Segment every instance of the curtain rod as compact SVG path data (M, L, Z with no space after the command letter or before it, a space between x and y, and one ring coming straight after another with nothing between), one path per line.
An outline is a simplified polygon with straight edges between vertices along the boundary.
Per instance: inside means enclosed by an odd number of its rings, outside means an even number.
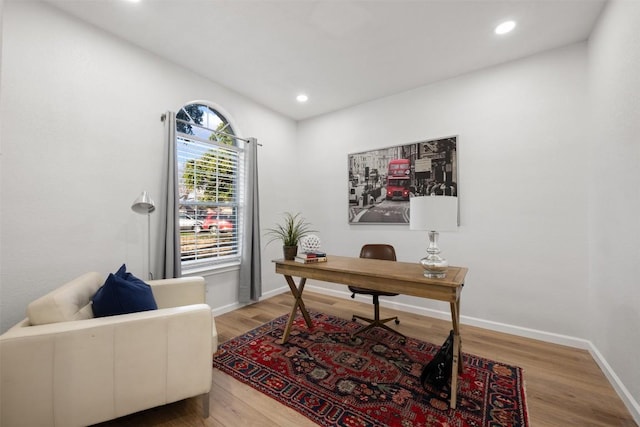
M243 141L247 143L251 143L251 138L244 138L231 134L226 133L221 131L213 130L208 128L204 128L204 127L197 124L187 123L187 122L183 120L177 119L187 124L197 126L217 134L225 136ZM163 123L166 119L166 113L161 114L161 120ZM258 143L258 146L262 146L262 144Z

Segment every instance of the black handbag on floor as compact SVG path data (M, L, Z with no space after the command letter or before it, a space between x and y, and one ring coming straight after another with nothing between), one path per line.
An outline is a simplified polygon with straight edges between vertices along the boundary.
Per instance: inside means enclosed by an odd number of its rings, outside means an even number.
M453 360L453 330L451 330L447 338L440 349L429 363L424 367L420 377L420 381L423 387L432 386L440 389L447 385L451 377Z

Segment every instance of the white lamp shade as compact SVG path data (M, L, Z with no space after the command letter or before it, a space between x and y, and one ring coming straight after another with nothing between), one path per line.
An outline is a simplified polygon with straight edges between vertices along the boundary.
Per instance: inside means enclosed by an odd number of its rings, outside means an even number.
M143 191L139 197L132 203L131 209L135 212L141 214L149 214L155 210L155 205L153 201L150 197L147 191Z
M447 196L421 196L410 198L410 230L443 231L456 231L458 226L458 201L457 197Z

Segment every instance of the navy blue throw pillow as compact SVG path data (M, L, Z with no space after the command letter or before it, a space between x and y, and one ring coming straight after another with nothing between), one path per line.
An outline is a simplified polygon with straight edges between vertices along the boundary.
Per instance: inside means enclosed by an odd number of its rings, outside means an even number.
M125 264L114 274L109 275L105 283L96 293L92 299L92 309L95 317L103 317L157 309L157 305L153 296L152 291L150 286L128 272L127 273Z
M142 280L136 277L132 274L131 273L126 271L126 266L124 263L115 274L115 276L123 279L129 282L142 284L143 285L148 286L150 291L150 286L148 285Z

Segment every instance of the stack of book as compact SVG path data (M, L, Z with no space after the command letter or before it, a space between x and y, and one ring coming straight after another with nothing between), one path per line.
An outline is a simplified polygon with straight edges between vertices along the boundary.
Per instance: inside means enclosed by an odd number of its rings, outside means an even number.
M311 263L326 262L327 258L326 253L322 252L303 252L298 254L295 258L295 262L306 263Z

